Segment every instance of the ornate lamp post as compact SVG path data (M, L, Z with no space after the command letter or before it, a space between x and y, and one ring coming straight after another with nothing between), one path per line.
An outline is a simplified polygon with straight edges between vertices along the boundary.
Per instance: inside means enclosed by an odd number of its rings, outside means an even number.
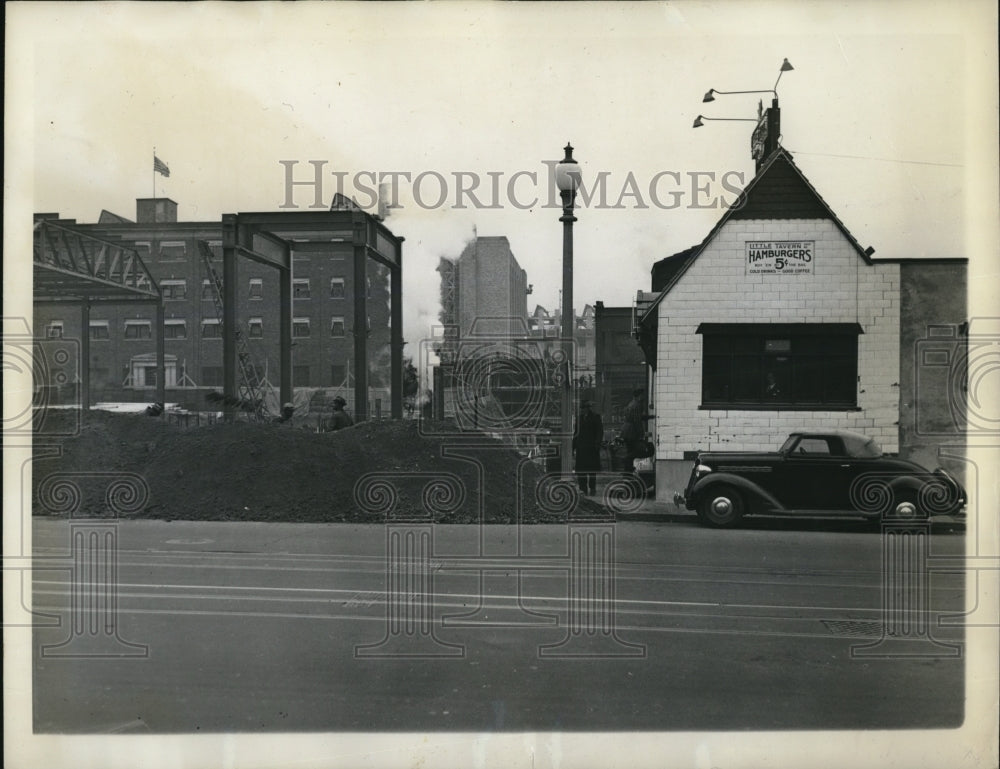
M577 188L580 183L580 167L572 156L573 147L568 143L565 148L565 158L555 166L555 180L562 199L563 213L560 219L563 224L562 318L561 323L561 342L564 355L565 377L561 402L561 431L563 436L561 444L561 472L566 478L572 474L573 390L572 380L574 356L573 342L575 324L573 298L573 223L577 220L573 213Z

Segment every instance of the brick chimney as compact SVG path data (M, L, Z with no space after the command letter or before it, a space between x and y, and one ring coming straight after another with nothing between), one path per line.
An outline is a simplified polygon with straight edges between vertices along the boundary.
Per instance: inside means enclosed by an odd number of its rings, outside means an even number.
M780 137L780 110L776 97L772 102L771 107L765 111L760 102L758 108L758 123L753 132L751 139L751 154L755 162L755 170L759 171L770 155L778 149Z
M137 208L137 223L158 223L177 222L177 203L167 198L144 198L136 200Z

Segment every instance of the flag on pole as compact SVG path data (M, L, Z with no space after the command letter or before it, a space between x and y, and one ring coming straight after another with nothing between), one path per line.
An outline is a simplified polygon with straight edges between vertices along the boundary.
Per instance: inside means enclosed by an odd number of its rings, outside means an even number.
M168 166L154 154L154 173L159 173L165 177L170 177L170 172Z

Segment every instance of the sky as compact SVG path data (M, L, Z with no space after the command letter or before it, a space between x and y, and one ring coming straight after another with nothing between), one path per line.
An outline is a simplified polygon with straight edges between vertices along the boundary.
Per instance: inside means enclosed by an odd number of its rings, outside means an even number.
M512 4L484 3L396 4L14 4L7 75L27 101L18 123L19 160L30 161L30 208L92 223L104 208L133 219L136 197L167 196L177 201L180 220L217 220L222 213L313 205L313 188L286 185L287 167L297 182L314 179L312 161L322 161L322 200L327 203L338 188L366 204L372 175L399 174L397 204L386 224L404 238L404 333L410 354L438 321L440 256L456 257L472 235L506 235L535 292L527 300L555 312L560 302L562 231L546 164L559 160L570 141L586 187L602 180L606 189L577 211L574 257L574 304L630 305L638 289L648 290L652 262L700 242L754 171L748 145L753 122L708 122L693 130L693 118L752 118L772 93L719 96L713 104L701 103L706 90L773 90L783 58L795 67L781 77L782 143L852 233L879 258L965 256L978 233L974 200L984 196L969 183L996 141L995 37L989 33L990 5L971 1L941 11L932 4L744 3L737 2ZM170 168L170 177L152 176L153 149ZM477 180L476 201L459 191ZM995 198L995 183L979 185Z

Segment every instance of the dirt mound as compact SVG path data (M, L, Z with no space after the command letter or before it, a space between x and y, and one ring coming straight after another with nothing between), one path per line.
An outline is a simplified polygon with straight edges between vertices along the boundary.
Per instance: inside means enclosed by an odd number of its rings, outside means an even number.
M33 471L33 501L36 515L76 513L190 520L321 521L379 522L387 520L408 521L513 523L565 521L559 489L543 478L542 469L497 439L459 432L448 423L419 423L415 420L368 421L337 432L319 433L283 424L223 423L185 429L142 414L118 414L96 411L84 414L78 434L61 440L61 456L57 457L37 438ZM600 508L584 498L576 509L596 514Z

